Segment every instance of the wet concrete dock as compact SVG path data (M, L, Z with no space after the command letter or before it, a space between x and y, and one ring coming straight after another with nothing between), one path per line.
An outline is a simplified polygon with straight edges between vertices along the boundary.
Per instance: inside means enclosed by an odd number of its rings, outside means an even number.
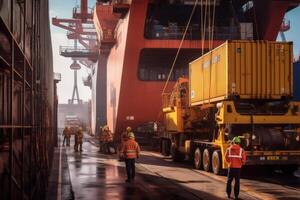
M99 153L96 141L85 134L85 140L82 153L74 152L73 147L64 148L67 159L64 161L67 162L69 171L61 172L70 174L70 179L72 191L75 199L106 199L110 200L129 199L202 199L226 199L225 190L226 176L216 176L212 174L193 169L189 163L173 163L169 157L164 157L155 152L147 151L142 151L142 154L136 165L137 169L136 179L134 183L125 183L126 176L124 163L118 161L116 155L105 155ZM293 199L300 199L300 180L295 177L287 177L280 175L268 174L261 174L254 178L251 172L249 176L245 175L241 182L241 190L240 199L277 199L282 200ZM73 195L62 194L69 191L64 188L59 196L64 197L69 197ZM62 184L66 187L67 184Z
M70 173L75 199L107 199L111 200L118 199L163 199L199 199L195 195L182 192L180 188L169 183L163 178L148 172L141 172L144 170L137 169L137 175L134 183L125 183L126 175L124 163L118 161L115 155L108 155L100 154L97 147L86 141L84 144L82 153L75 153L72 148L67 150ZM170 194L170 189L173 192Z

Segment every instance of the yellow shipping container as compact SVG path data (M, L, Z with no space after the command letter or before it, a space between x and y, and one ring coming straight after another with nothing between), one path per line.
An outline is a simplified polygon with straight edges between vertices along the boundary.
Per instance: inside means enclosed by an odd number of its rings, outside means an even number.
M226 41L225 43L211 51L194 61L190 63L189 72L190 105L198 105L227 99L234 95L238 95L242 99L279 99L283 96L287 96L292 95L293 88L292 83L293 73L292 69L293 59L291 42L250 41Z

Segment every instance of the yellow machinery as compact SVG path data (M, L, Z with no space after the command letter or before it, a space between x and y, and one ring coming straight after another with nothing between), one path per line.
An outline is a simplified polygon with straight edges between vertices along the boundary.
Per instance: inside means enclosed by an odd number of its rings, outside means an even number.
M242 139L242 147L246 150L247 156L246 165L280 165L283 171L292 172L300 163L300 102L292 102L293 81L292 60L292 43L258 41L227 41L226 43L211 51L191 63L189 69L189 79L179 78L171 94L163 94L163 110L165 118L166 132L162 135L161 146L162 153L166 155L171 153L174 160L180 160L186 158L194 160L195 169L203 168L206 172L211 170L216 174L221 173L227 166L224 160L225 151L233 137L238 136Z

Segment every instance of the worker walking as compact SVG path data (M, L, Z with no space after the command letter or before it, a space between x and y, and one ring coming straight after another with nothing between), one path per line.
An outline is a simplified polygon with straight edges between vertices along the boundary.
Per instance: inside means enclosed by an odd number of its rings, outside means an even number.
M118 147L119 161L123 161L124 160L123 155L123 154L122 150L124 145L128 138L128 133L132 132L131 126L130 128L129 126L125 129L127 130L123 132L121 138L121 140Z
M134 180L135 176L135 159L140 157L139 156L140 152L140 148L138 144L135 140L134 134L133 132L129 132L128 135L128 139L124 144L122 150L123 155L124 155L126 167L127 174L127 178L126 182L131 182Z
M233 144L226 150L225 157L227 164L228 162L229 169L228 167L227 182L227 188L226 186L227 197L230 198L231 192L231 184L233 180L234 179L235 179L234 190L235 199L238 199L240 188L240 180L241 168L244 163L245 163L246 159L246 155L244 150L240 146L240 138L238 137L234 137L232 141Z
M70 145L71 132L70 127L67 127L66 138L67 141L66 141L68 148Z
M77 153L79 147L79 151L82 152L83 137L82 128L79 128L76 134L76 142L77 140L76 150L75 150Z
M77 137L77 133L79 129L76 131L77 130L73 128L74 140L74 151L77 152L78 150L78 146Z
M66 126L63 131L63 135L64 137L63 142L63 146L65 146L65 142L66 143L68 147L68 136L70 133L69 134L70 131L68 127Z

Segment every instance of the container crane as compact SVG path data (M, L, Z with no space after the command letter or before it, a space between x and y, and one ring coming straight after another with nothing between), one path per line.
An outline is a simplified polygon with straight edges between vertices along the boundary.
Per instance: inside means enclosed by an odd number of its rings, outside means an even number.
M60 55L62 56L72 58L73 62L70 67L74 72L74 83L72 97L69 101L70 105L77 101L78 105L82 103L82 101L79 97L77 82L77 70L81 69L80 65L77 61L89 68L91 67L91 63L97 61L98 57L98 50L96 36L97 36L92 19L92 12L89 12L88 7L88 0L81 0L80 4L80 8L76 7L73 8L73 12L72 19L68 19L52 18L52 24L63 29L67 30L67 38L73 40L74 40L74 46L60 46ZM77 42L79 42L83 47L78 47Z

